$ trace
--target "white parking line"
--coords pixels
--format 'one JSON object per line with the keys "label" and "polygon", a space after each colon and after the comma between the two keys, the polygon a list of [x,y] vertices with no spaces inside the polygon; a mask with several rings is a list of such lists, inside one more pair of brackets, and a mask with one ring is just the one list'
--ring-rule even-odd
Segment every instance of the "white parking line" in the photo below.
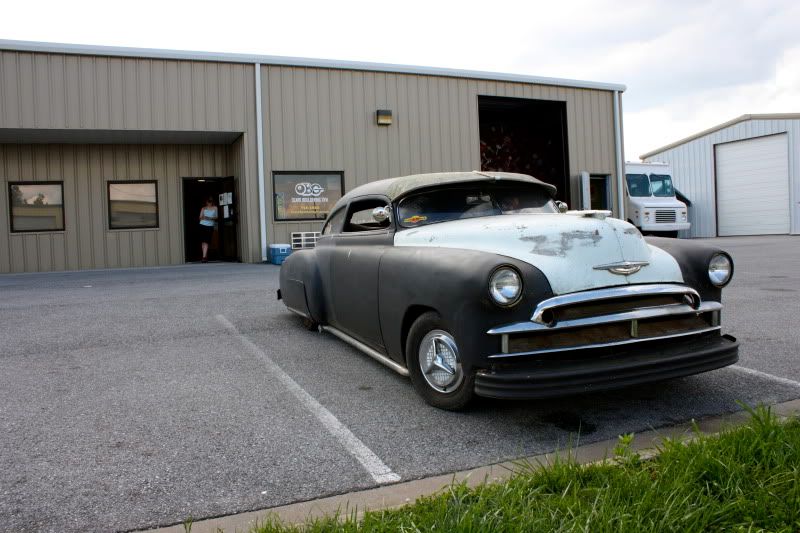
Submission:
{"label": "white parking line", "polygon": [[388,466],[329,411],[301,387],[287,374],[262,350],[245,336],[240,333],[235,326],[222,315],[216,315],[217,319],[229,332],[238,337],[241,342],[255,355],[260,358],[267,368],[300,402],[307,409],[320,421],[327,431],[339,440],[343,446],[347,449],[372,477],[376,483],[383,484],[400,481],[401,477],[392,471]]}
{"label": "white parking line", "polygon": [[730,368],[740,371],[747,374],[771,380],[782,384],[800,388],[800,382],[763,372],[753,369],[736,365],[731,365]]}

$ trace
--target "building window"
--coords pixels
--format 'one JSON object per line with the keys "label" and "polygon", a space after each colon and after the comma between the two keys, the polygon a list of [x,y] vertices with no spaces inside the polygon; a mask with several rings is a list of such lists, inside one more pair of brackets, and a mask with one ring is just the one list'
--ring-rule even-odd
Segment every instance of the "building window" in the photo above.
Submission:
{"label": "building window", "polygon": [[131,229],[158,228],[158,204],[157,185],[156,181],[108,181],[108,205],[109,229]]}
{"label": "building window", "polygon": [[64,231],[63,181],[50,181],[48,182],[9,182],[9,189],[11,224],[11,232],[20,232]]}
{"label": "building window", "polygon": [[305,220],[323,220],[343,194],[343,172],[273,172],[274,216],[276,221]]}

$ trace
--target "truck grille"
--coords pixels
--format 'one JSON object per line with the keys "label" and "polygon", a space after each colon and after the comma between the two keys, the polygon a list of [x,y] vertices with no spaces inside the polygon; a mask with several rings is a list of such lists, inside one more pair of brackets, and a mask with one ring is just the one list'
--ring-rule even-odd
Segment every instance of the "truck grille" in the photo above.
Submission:
{"label": "truck grille", "polygon": [[655,219],[656,223],[676,223],[676,212],[673,210],[655,210]]}

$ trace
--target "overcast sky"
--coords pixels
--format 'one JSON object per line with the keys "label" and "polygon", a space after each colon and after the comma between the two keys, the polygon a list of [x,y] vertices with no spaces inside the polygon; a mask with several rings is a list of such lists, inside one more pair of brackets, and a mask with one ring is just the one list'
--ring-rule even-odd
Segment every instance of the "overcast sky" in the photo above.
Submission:
{"label": "overcast sky", "polygon": [[193,0],[186,2],[140,0],[128,2],[57,1],[5,2],[0,20],[0,38],[71,43],[266,54],[395,63],[493,71],[622,83],[628,88],[623,98],[626,160],[635,160],[644,152],[745,113],[800,112],[800,3],[796,0],[737,1],[733,0],[664,0],[624,2],[562,0],[538,2],[404,0],[392,2],[307,1],[249,2]]}

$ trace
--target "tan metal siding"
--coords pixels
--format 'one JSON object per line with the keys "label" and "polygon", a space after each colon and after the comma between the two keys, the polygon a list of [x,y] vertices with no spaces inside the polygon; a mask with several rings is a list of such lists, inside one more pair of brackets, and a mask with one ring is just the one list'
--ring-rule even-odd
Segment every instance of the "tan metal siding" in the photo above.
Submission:
{"label": "tan metal siding", "polygon": [[[273,212],[271,186],[272,172],[284,170],[341,170],[345,172],[345,191],[371,180],[422,172],[477,169],[480,165],[479,150],[478,95],[486,95],[566,101],[571,204],[577,205],[580,191],[579,172],[616,175],[613,109],[613,93],[609,91],[392,73],[366,72],[278,66],[262,66],[265,171],[269,242],[288,242],[291,231],[319,230],[321,223],[275,222]],[[375,126],[375,110],[392,109],[394,123],[388,127]]]}
{"label": "tan metal siding", "polygon": [[[61,54],[2,51],[0,55],[0,128],[8,128],[170,131],[218,131],[243,133],[235,152],[237,158],[244,157],[239,166],[240,219],[242,258],[247,261],[260,261],[256,164],[254,66],[245,64],[176,60],[66,55]],[[85,262],[100,264],[90,256]]]}
{"label": "tan metal siding", "polygon": [[[237,147],[218,145],[6,145],[0,145],[0,198],[3,216],[0,222],[0,272],[22,272],[164,265],[183,263],[184,257],[182,191],[182,177],[220,177],[234,175],[230,164]],[[45,181],[49,180],[64,181],[65,230],[61,232],[10,233],[7,192],[9,181]],[[112,180],[139,180],[156,179],[158,184],[159,228],[139,230],[108,230],[107,181]]]}
{"label": "tan metal siding", "polygon": [[146,130],[247,131],[255,110],[252,98],[253,66],[249,65],[207,62],[63,55],[5,51],[0,54],[0,128],[65,128]]}

